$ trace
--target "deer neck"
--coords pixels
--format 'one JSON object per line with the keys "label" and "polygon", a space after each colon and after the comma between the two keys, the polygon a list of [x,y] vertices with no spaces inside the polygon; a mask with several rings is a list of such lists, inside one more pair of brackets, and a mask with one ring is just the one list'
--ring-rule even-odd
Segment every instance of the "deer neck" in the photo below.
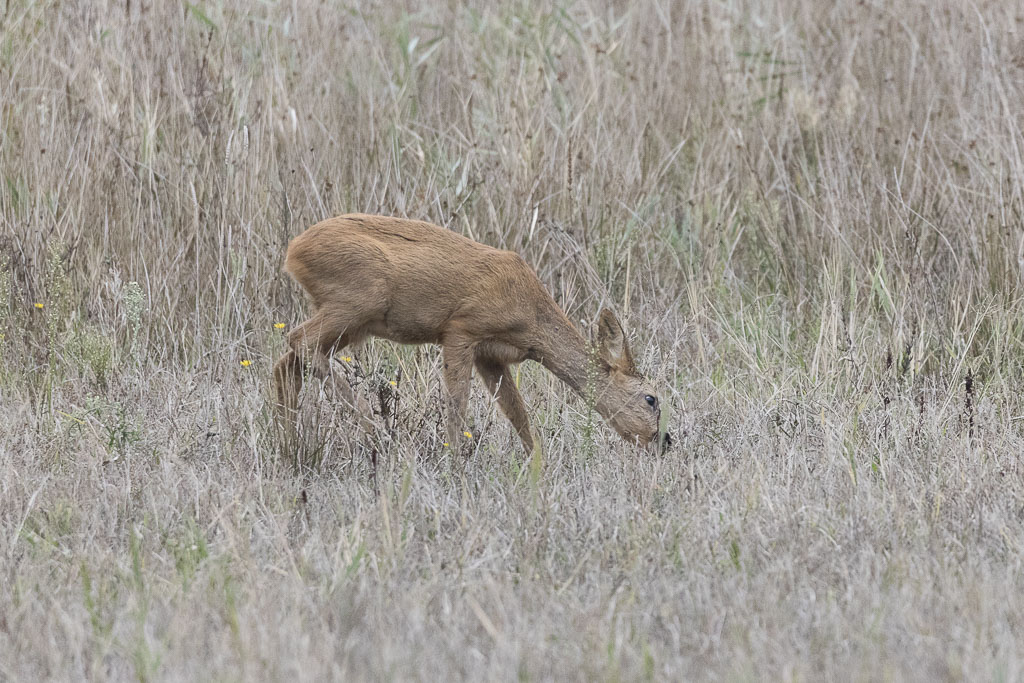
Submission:
{"label": "deer neck", "polygon": [[590,350],[587,342],[577,329],[561,311],[556,308],[542,317],[540,338],[534,355],[539,362],[579,395],[584,395],[588,379],[588,372],[591,366]]}

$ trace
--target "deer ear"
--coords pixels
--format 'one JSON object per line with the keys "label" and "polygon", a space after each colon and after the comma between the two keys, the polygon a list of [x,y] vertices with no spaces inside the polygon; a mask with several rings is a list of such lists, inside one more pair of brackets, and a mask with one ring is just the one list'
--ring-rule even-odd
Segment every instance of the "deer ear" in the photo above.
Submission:
{"label": "deer ear", "polygon": [[626,373],[635,374],[635,368],[629,346],[622,328],[614,314],[608,309],[603,309],[600,313],[597,328],[596,341],[599,357],[613,368]]}

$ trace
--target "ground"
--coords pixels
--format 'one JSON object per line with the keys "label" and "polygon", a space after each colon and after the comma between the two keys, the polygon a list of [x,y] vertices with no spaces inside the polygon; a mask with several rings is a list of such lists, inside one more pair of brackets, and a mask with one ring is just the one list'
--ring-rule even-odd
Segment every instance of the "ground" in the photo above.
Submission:
{"label": "ground", "polygon": [[[1021,679],[1024,675],[1024,487],[1019,462],[1024,445],[1024,141],[1024,13],[1015,3],[908,0],[890,4],[804,1],[485,3],[51,1],[7,0],[0,20],[0,680],[270,680]],[[334,367],[377,412],[367,433],[328,385],[305,392],[299,447],[286,448],[274,426],[269,373],[289,330],[310,312],[301,292],[280,270],[288,240],[315,221],[350,210],[425,219],[524,257],[573,321],[588,329],[606,305],[624,321],[639,365],[660,388],[676,446],[658,455],[629,448],[554,377],[529,362],[516,375],[544,449],[527,455],[478,381],[473,391],[471,439],[444,449],[439,350],[375,342],[339,353]]]}

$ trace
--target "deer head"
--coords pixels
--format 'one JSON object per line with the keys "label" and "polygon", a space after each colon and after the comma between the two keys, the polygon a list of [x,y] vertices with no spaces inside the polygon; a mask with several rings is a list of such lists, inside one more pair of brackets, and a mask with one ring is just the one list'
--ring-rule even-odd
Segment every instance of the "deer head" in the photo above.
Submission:
{"label": "deer head", "polygon": [[[607,309],[603,309],[599,316],[594,342],[596,356],[595,407],[598,412],[625,440],[645,446],[658,442],[660,433],[661,406],[653,388],[637,371],[623,328],[613,313]],[[670,444],[670,438],[665,434],[665,445]]]}

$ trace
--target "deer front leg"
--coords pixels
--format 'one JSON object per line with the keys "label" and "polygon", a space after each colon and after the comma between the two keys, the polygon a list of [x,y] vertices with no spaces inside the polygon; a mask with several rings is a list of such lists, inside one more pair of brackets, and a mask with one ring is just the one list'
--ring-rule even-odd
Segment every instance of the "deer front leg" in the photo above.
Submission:
{"label": "deer front leg", "polygon": [[499,406],[513,426],[522,442],[528,456],[533,453],[534,443],[525,402],[515,385],[514,380],[509,370],[508,366],[487,360],[478,358],[476,362],[477,369],[492,395],[496,395]]}
{"label": "deer front leg", "polygon": [[455,340],[446,340],[443,346],[444,375],[448,396],[448,408],[447,423],[448,443],[454,448],[464,440],[463,431],[472,375],[473,359],[473,346],[471,342],[457,339]]}

